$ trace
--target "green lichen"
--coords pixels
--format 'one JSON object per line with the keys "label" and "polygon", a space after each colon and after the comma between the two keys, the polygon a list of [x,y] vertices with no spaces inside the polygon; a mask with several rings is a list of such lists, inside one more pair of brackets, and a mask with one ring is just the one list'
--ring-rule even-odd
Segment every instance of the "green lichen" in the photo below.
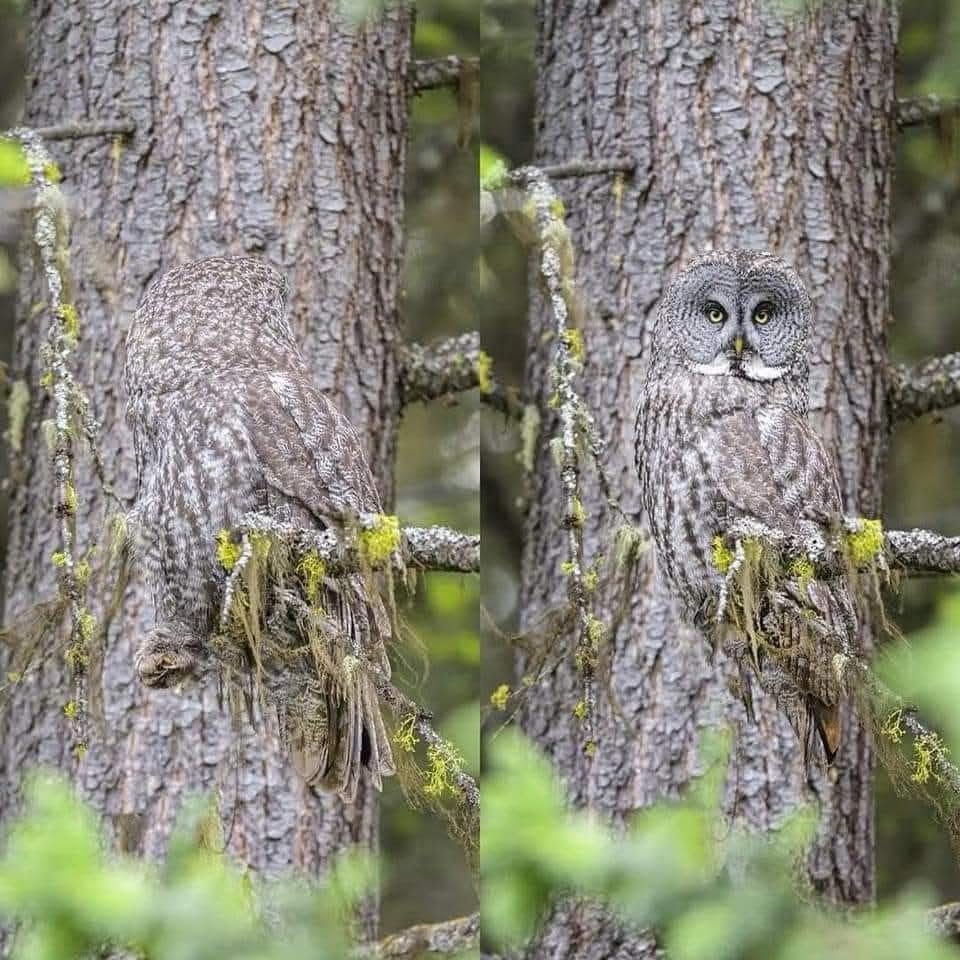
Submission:
{"label": "green lichen", "polygon": [[726,575],[733,563],[735,558],[735,554],[726,544],[722,536],[716,535],[712,540],[711,561],[713,565],[721,574]]}
{"label": "green lichen", "polygon": [[604,623],[600,620],[591,614],[587,619],[586,632],[589,642],[595,651],[605,638],[606,630]]}
{"label": "green lichen", "polygon": [[314,549],[305,554],[298,563],[297,568],[304,580],[304,590],[308,601],[312,604],[316,603],[326,574],[326,564]]}
{"label": "green lichen", "polygon": [[52,553],[51,560],[55,567],[62,568],[66,566],[67,558],[65,552],[57,550]]}
{"label": "green lichen", "polygon": [[551,202],[549,208],[551,217],[558,220],[563,220],[566,214],[564,202],[559,197],[555,197]]}
{"label": "green lichen", "polygon": [[73,673],[84,670],[88,663],[89,659],[86,649],[81,643],[76,643],[69,646],[65,652],[64,657],[66,662]]}
{"label": "green lichen", "polygon": [[490,703],[498,710],[503,710],[506,708],[510,694],[510,687],[506,684],[500,684],[490,696]]}
{"label": "green lichen", "polygon": [[583,751],[585,756],[592,757],[596,754],[597,748],[597,743],[593,740],[589,740],[584,744]]}
{"label": "green lichen", "polygon": [[398,518],[393,515],[382,514],[378,516],[375,522],[369,527],[360,531],[358,537],[360,553],[366,563],[374,567],[382,565],[400,548],[400,530]]}
{"label": "green lichen", "polygon": [[96,626],[96,620],[92,613],[86,609],[82,609],[78,615],[77,626],[79,637],[82,643],[87,644],[93,637]]}
{"label": "green lichen", "polygon": [[26,380],[18,379],[12,384],[8,401],[8,425],[6,437],[11,449],[15,453],[21,453],[26,423],[29,410],[30,394]]}
{"label": "green lichen", "polygon": [[74,571],[74,577],[79,587],[83,588],[88,583],[91,571],[90,563],[84,559],[75,564]]}
{"label": "green lichen", "polygon": [[859,569],[874,564],[882,552],[884,545],[884,534],[882,524],[879,519],[861,519],[858,523],[858,530],[846,534],[845,541],[846,552],[850,562],[855,568]]}
{"label": "green lichen", "polygon": [[75,759],[79,761],[83,760],[88,752],[88,748],[86,744],[77,742],[74,746],[72,752]]}
{"label": "green lichen", "polygon": [[242,552],[241,546],[233,541],[229,530],[225,529],[221,529],[216,536],[216,553],[217,559],[224,570],[228,572],[232,571],[240,557]]}
{"label": "green lichen", "polygon": [[588,715],[588,710],[586,702],[581,699],[575,705],[572,712],[574,717],[582,722]]}
{"label": "green lichen", "polygon": [[63,710],[65,717],[73,722],[79,715],[79,707],[75,700],[70,700],[64,705]]}
{"label": "green lichen", "polygon": [[51,390],[54,385],[54,376],[53,371],[48,369],[40,377],[38,382],[39,382],[40,387],[46,390]]}
{"label": "green lichen", "polygon": [[43,175],[46,180],[54,184],[59,184],[62,179],[62,174],[57,164],[53,161],[48,161],[43,168]]}
{"label": "green lichen", "polygon": [[583,585],[585,590],[589,593],[593,593],[597,588],[599,581],[599,574],[595,567],[592,567],[583,574]]}
{"label": "green lichen", "polygon": [[491,356],[486,351],[480,350],[477,357],[476,366],[476,371],[478,387],[482,395],[489,395],[493,387],[492,369],[493,363]]}
{"label": "green lichen", "polygon": [[571,560],[561,561],[561,572],[566,576],[572,576],[577,568],[575,562]]}

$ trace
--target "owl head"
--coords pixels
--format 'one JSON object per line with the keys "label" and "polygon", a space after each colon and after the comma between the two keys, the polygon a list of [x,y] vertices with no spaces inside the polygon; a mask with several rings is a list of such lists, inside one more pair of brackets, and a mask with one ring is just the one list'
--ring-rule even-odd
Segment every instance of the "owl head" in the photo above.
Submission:
{"label": "owl head", "polygon": [[811,300],[795,271],[784,261],[766,252],[738,251],[713,252],[692,262],[670,283],[659,312],[655,335],[660,347],[667,347],[671,361],[704,376],[735,377],[754,382],[807,379],[807,336],[811,321]]}

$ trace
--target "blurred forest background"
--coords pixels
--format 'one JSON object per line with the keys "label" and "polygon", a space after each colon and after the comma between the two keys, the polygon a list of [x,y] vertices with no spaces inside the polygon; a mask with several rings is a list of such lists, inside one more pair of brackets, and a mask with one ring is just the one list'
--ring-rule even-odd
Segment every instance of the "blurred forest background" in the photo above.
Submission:
{"label": "blurred forest background", "polygon": [[[960,323],[955,306],[960,295],[960,125],[955,117],[939,126],[910,127],[900,132],[894,176],[890,345],[891,361],[901,364],[960,350]],[[519,460],[522,444],[518,429],[499,414],[485,411],[482,442],[483,605],[487,614],[484,636],[484,688],[488,695],[502,683],[513,684],[512,656],[506,639],[518,626],[517,597],[523,524],[523,473]],[[501,157],[510,168],[528,161],[533,154],[535,7],[533,0],[490,0],[484,5],[480,134],[488,158]],[[886,475],[884,520],[890,528],[926,527],[951,535],[960,534],[960,409],[897,426]],[[960,899],[960,870],[945,830],[920,802],[896,797],[882,769],[877,772],[877,890],[880,903],[921,880],[936,887],[935,899]],[[500,217],[484,228],[478,278],[479,325],[482,339],[504,384],[523,384],[527,329],[528,255]],[[934,94],[950,98],[960,97],[960,4],[928,0],[905,0],[900,6],[898,96]],[[960,604],[949,602],[960,595],[954,579],[911,579],[889,604],[896,621],[917,652],[943,638],[960,640]],[[487,707],[486,732],[498,730],[506,716]],[[603,435],[603,411],[593,411]]]}
{"label": "blurred forest background", "polygon": [[[478,244],[476,123],[464,130],[455,92],[443,88],[413,97],[407,173],[406,242],[402,310],[405,338],[417,342],[475,329],[470,282]],[[425,647],[429,667],[415,660],[394,666],[396,680],[434,711],[437,729],[459,747],[471,775],[479,772],[478,606],[479,590],[476,576],[434,573],[420,579],[415,600],[402,614]],[[405,409],[398,445],[395,510],[405,525],[446,524],[469,533],[479,531],[479,403],[475,393],[459,396],[457,404],[417,404]],[[442,920],[476,910],[476,893],[460,845],[448,835],[446,825],[428,811],[410,810],[393,779],[384,789],[381,822],[382,931],[387,932],[413,923]],[[414,55],[419,58],[476,54],[479,43],[478,10],[465,0],[428,0],[418,5]],[[0,129],[14,126],[21,114],[28,4],[3,0],[0,4]],[[13,197],[0,210],[0,361],[8,361],[12,347],[18,240],[22,222]],[[72,171],[64,164],[62,189],[69,203]],[[343,4],[359,17],[373,12],[369,4]],[[6,444],[0,456],[0,479],[7,475]],[[6,517],[8,497],[0,493],[0,515]],[[51,154],[57,160],[57,143],[51,143]]]}

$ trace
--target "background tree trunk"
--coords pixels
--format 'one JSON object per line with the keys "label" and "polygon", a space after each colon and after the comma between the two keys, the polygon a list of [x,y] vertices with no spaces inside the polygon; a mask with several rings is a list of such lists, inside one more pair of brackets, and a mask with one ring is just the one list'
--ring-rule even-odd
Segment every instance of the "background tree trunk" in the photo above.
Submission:
{"label": "background tree trunk", "polygon": [[[616,494],[629,514],[640,512],[632,448],[638,372],[665,281],[687,261],[710,248],[768,248],[795,264],[815,300],[811,412],[839,467],[846,512],[877,516],[888,430],[884,402],[896,24],[894,5],[884,0],[829,2],[788,18],[772,4],[711,0],[689,4],[660,0],[597,4],[581,0],[539,0],[536,156],[539,164],[627,155],[636,159],[636,173],[618,192],[609,175],[559,181],[577,256],[578,290],[585,304],[586,368],[578,381],[607,445],[605,461]],[[592,761],[581,754],[582,734],[571,711],[581,695],[571,653],[528,699],[523,725],[548,751],[577,803],[592,805],[620,823],[634,809],[676,792],[699,770],[698,746],[705,731],[725,721],[737,731],[724,804],[732,818],[760,830],[775,828],[797,805],[814,799],[822,808],[821,827],[807,862],[813,887],[830,900],[854,904],[873,897],[871,750],[868,736],[848,715],[835,786],[820,776],[808,785],[801,768],[801,750],[785,719],[766,696],[756,698],[757,725],[750,725],[737,698],[729,692],[730,664],[707,661],[705,641],[678,626],[668,599],[656,585],[649,557],[625,618],[610,643],[609,698],[599,686],[598,750]],[[557,470],[543,441],[534,472],[525,553],[522,603],[526,627],[565,602],[563,507]],[[653,947],[621,930],[590,906],[560,907],[532,955],[603,960],[649,955]],[[552,345],[542,339],[550,324],[541,305],[532,310],[527,388],[546,410]],[[588,465],[585,480],[587,559],[609,549],[616,524]],[[610,623],[617,585],[607,582],[599,590],[599,608]],[[555,434],[555,423],[546,422],[542,440]],[[869,623],[861,642],[871,644]]]}
{"label": "background tree trunk", "polygon": [[[411,19],[406,9],[393,9],[365,26],[341,21],[336,0],[308,4],[257,0],[234,3],[35,3],[30,41],[30,82],[25,122],[31,126],[128,115],[137,126],[129,145],[91,138],[52,145],[72,208],[71,269],[82,328],[77,372],[103,425],[102,453],[119,495],[130,501],[135,464],[119,386],[125,332],[147,283],[180,261],[214,253],[251,253],[277,265],[288,277],[293,325],[324,389],[367,438],[367,452],[387,504],[392,501],[394,441],[398,408],[396,298],[400,263]],[[138,825],[124,842],[150,857],[161,856],[173,821],[187,792],[217,791],[231,855],[257,871],[316,870],[347,843],[375,844],[375,799],[364,790],[354,805],[318,795],[301,783],[274,740],[245,724],[235,733],[212,684],[180,694],[144,691],[133,675],[132,656],[140,634],[152,621],[152,605],[138,578],[106,640],[102,679],[103,720],[94,724],[88,756],[79,763],[71,757],[71,735],[61,709],[71,694],[61,646],[14,690],[5,706],[0,744],[0,812],[11,814],[24,770],[38,761],[68,771],[109,822]],[[51,457],[39,430],[51,407],[37,385],[47,316],[29,309],[46,295],[26,257],[15,373],[31,386],[31,404],[13,509],[6,585],[8,622],[56,590],[51,554],[59,546],[52,509]],[[83,455],[78,477],[80,545],[101,540],[91,600],[98,616],[111,583],[101,525],[105,504]]]}

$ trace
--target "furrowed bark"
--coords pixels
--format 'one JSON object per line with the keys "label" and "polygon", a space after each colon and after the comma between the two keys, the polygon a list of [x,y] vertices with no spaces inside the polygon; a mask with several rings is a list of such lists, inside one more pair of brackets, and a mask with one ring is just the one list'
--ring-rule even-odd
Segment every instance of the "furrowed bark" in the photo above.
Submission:
{"label": "furrowed bark", "polygon": [[[391,6],[381,19],[359,26],[341,20],[334,0],[290,8],[260,0],[233,6],[227,17],[216,3],[172,4],[161,17],[151,8],[110,0],[95,7],[72,0],[32,5],[26,125],[48,129],[66,117],[115,117],[118,103],[137,133],[128,141],[89,137],[51,144],[71,206],[71,298],[81,318],[77,376],[103,425],[102,454],[119,496],[128,503],[134,491],[133,454],[119,387],[124,337],[138,300],[151,280],[185,259],[222,253],[258,255],[280,268],[289,280],[291,321],[321,388],[333,398],[362,434],[388,510],[392,500],[398,385],[396,296],[403,234],[402,215],[411,19],[406,9]],[[233,728],[212,684],[184,696],[142,689],[133,672],[133,649],[153,620],[151,598],[136,579],[106,639],[98,715],[92,715],[89,750],[84,761],[74,760],[63,707],[70,694],[61,643],[9,695],[0,730],[0,815],[7,819],[16,809],[21,775],[37,762],[67,771],[110,824],[135,815],[145,824],[135,852],[160,858],[183,797],[202,790],[219,797],[229,836],[229,856],[258,872],[319,871],[340,848],[357,843],[375,847],[377,816],[372,791],[364,789],[353,806],[314,792],[299,781],[279,747],[263,729]],[[30,383],[30,407],[18,475],[31,479],[15,490],[5,588],[8,622],[56,589],[51,553],[56,545],[51,459],[39,426],[51,409],[38,384],[43,326],[30,308],[45,296],[28,254],[22,258],[21,309],[14,374]],[[78,479],[78,547],[100,540],[90,589],[94,613],[101,622],[115,573],[106,569],[103,496],[81,456]]]}
{"label": "furrowed bark", "polygon": [[[580,176],[557,181],[573,239],[579,295],[584,305],[585,370],[577,382],[606,442],[603,466],[628,517],[640,512],[632,446],[638,373],[666,279],[693,257],[713,247],[770,248],[796,265],[814,298],[812,417],[838,464],[847,514],[878,517],[886,438],[886,339],[890,181],[893,156],[895,12],[886,0],[818,4],[799,17],[786,17],[773,5],[711,0],[691,6],[658,0],[598,5],[582,0],[539,0],[536,162],[547,169],[571,158],[630,157],[633,173],[612,186],[610,177]],[[726,722],[738,732],[724,803],[731,818],[760,831],[777,827],[799,804],[814,800],[822,809],[821,829],[807,860],[810,881],[825,898],[842,903],[864,903],[873,897],[872,757],[867,737],[848,712],[836,785],[821,776],[808,785],[802,767],[802,750],[777,706],[765,696],[755,698],[758,725],[750,725],[729,686],[731,665],[709,659],[705,641],[679,625],[649,561],[631,592],[624,619],[609,641],[609,696],[598,679],[595,756],[583,755],[581,729],[572,712],[580,691],[569,635],[570,654],[527,701],[522,724],[548,752],[577,804],[589,804],[618,824],[637,808],[678,792],[699,772],[698,745],[705,731]],[[565,602],[563,489],[545,441],[559,434],[555,414],[543,422],[527,522],[522,599],[524,627]],[[654,956],[653,943],[623,930],[599,909],[570,904],[557,908],[528,956],[597,959]],[[526,394],[548,411],[552,347],[542,341],[551,319],[542,299],[532,312]],[[586,471],[584,492],[586,560],[610,551],[619,519]],[[597,602],[612,625],[620,584],[601,578]],[[865,622],[859,644],[869,651],[872,628]]]}

